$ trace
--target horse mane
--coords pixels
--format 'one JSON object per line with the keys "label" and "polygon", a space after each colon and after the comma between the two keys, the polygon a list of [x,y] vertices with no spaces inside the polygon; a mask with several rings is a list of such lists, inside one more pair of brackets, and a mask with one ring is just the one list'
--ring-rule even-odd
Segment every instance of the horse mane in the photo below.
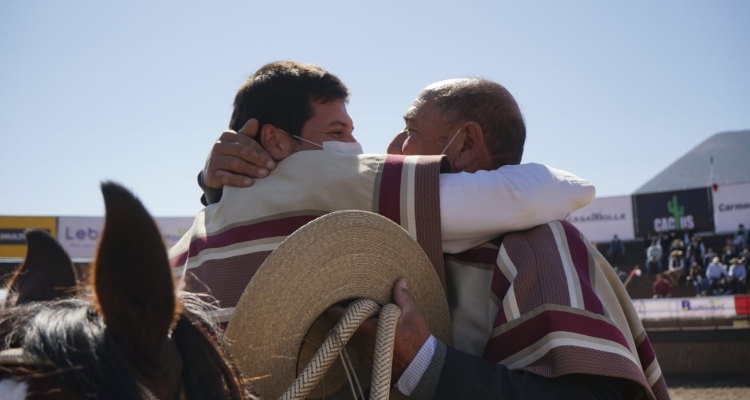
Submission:
{"label": "horse mane", "polygon": [[128,364],[122,362],[123,356],[107,337],[105,324],[88,302],[77,299],[64,299],[45,302],[34,302],[22,304],[12,308],[7,308],[0,311],[0,337],[4,339],[6,347],[21,349],[25,357],[29,359],[28,364],[4,367],[10,375],[41,377],[56,377],[62,386],[71,389],[85,398],[106,398],[110,393],[119,393],[121,399],[141,399],[135,383],[135,379],[130,371],[116,368]]}
{"label": "horse mane", "polygon": [[[6,348],[20,348],[32,362],[0,367],[0,371],[13,375],[56,377],[62,386],[73,390],[85,398],[114,398],[126,400],[143,398],[136,371],[128,366],[127,358],[119,348],[115,340],[109,335],[105,324],[90,302],[79,299],[63,299],[44,302],[32,302],[12,307],[0,307],[0,340]],[[182,378],[187,399],[242,399],[255,398],[248,385],[229,361],[226,350],[217,336],[221,335],[206,311],[213,307],[193,293],[181,292],[177,296],[184,301],[183,313],[179,317],[170,334],[183,361]]]}
{"label": "horse mane", "polygon": [[106,209],[105,225],[98,246],[96,260],[88,287],[84,290],[78,286],[70,258],[49,233],[41,231],[27,231],[28,255],[8,286],[13,297],[0,307],[0,380],[12,376],[14,380],[28,383],[29,390],[46,394],[54,393],[54,398],[102,398],[127,400],[185,396],[189,399],[237,399],[256,398],[228,357],[221,334],[208,312],[216,307],[197,295],[175,290],[174,280],[159,229],[143,205],[132,193],[114,182],[104,182],[102,186]]}
{"label": "horse mane", "polygon": [[216,308],[214,304],[202,300],[199,295],[192,293],[179,291],[178,296],[182,301],[184,309],[172,333],[172,337],[176,344],[187,368],[183,370],[184,383],[186,392],[189,398],[201,399],[218,398],[220,394],[228,390],[231,398],[258,399],[249,382],[242,379],[240,372],[230,360],[223,338],[223,331],[217,329],[217,321],[207,312]]}

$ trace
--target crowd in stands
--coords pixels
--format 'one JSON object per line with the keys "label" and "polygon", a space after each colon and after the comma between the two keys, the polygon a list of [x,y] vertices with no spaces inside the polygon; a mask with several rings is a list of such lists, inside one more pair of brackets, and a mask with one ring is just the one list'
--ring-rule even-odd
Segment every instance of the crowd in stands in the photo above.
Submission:
{"label": "crowd in stands", "polygon": [[[750,252],[748,246],[747,232],[743,224],[739,224],[737,232],[726,240],[723,247],[718,253],[711,247],[706,247],[699,236],[690,236],[687,232],[681,235],[660,233],[656,236],[649,236],[646,240],[645,274],[656,274],[653,286],[653,298],[670,297],[675,286],[682,285],[690,285],[694,287],[696,296],[726,295],[747,293],[747,270],[750,263]],[[624,247],[615,235],[610,245],[608,256],[615,258],[619,254],[624,254]]]}

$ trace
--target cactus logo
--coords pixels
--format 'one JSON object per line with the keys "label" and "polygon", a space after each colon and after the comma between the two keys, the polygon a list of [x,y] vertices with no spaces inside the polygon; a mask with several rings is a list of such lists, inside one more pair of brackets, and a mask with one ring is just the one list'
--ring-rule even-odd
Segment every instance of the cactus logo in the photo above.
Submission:
{"label": "cactus logo", "polygon": [[667,201],[667,210],[671,215],[671,217],[661,218],[654,219],[654,227],[656,232],[669,231],[673,230],[678,231],[685,229],[686,230],[690,230],[694,228],[693,215],[685,215],[685,210],[683,206],[679,204],[678,196],[675,194],[671,199]]}
{"label": "cactus logo", "polygon": [[684,215],[684,208],[678,204],[678,200],[677,195],[674,195],[672,199],[667,202],[667,208],[670,213],[673,217],[675,221],[675,229],[680,231],[681,225],[678,219]]}
{"label": "cactus logo", "polygon": [[633,204],[634,214],[636,221],[636,236],[643,237],[649,234],[674,231],[678,232],[682,231],[709,232],[714,230],[713,215],[713,207],[711,203],[711,193],[709,188],[700,188],[687,190],[642,194],[634,196]]}
{"label": "cactus logo", "polygon": [[667,201],[667,210],[671,216],[668,217],[654,218],[654,231],[656,232],[690,230],[695,228],[693,215],[685,215],[685,211],[684,206],[680,205],[678,197],[675,193],[671,199]]}

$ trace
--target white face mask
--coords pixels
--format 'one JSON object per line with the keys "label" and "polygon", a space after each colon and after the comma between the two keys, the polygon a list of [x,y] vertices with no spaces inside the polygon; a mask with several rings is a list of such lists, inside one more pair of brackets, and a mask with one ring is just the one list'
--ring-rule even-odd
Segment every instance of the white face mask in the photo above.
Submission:
{"label": "white face mask", "polygon": [[344,154],[356,155],[363,154],[363,150],[361,144],[357,142],[350,142],[330,141],[322,142],[322,149],[326,150]]}
{"label": "white face mask", "polygon": [[322,144],[319,144],[296,135],[290,135],[291,136],[295,137],[298,139],[321,148],[324,150],[345,154],[356,155],[363,154],[363,150],[361,144],[357,142],[324,141]]}
{"label": "white face mask", "polygon": [[440,154],[440,155],[444,155],[449,146],[450,146],[462,129],[463,128],[459,128],[459,129],[454,135],[448,143]]}

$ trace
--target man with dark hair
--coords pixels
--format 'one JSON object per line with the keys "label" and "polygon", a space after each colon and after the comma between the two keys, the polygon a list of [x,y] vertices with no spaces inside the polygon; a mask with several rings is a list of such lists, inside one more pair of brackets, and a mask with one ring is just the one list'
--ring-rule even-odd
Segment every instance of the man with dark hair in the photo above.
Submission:
{"label": "man with dark hair", "polygon": [[324,104],[347,103],[349,95],[348,88],[333,74],[313,64],[305,64],[289,61],[268,63],[250,76],[239,89],[235,97],[233,111],[229,125],[230,129],[239,131],[250,118],[258,119],[260,125],[273,124],[295,135],[299,135],[305,123],[316,114],[315,107]]}
{"label": "man with dark hair", "polygon": [[[480,197],[501,193],[492,177],[534,167],[520,164],[525,137],[525,126],[516,102],[502,85],[483,79],[459,79],[432,84],[422,92],[404,117],[406,126],[389,145],[390,156],[380,159],[384,171],[395,160],[427,162],[432,159],[416,154],[445,154],[455,174],[439,174],[439,209],[444,257],[436,257],[419,226],[410,228],[408,221],[418,224],[424,200],[405,201],[402,193],[390,196],[384,180],[394,177],[422,176],[399,169],[393,172],[374,173],[378,196],[363,196],[366,201],[378,200],[367,206],[403,225],[425,249],[446,287],[453,321],[453,348],[436,341],[415,308],[404,285],[400,282],[393,291],[397,303],[404,311],[397,327],[393,374],[400,392],[416,398],[480,398],[490,396],[511,398],[633,398],[640,394],[655,398],[669,397],[655,357],[624,289],[608,263],[572,225],[559,221],[514,234],[550,220],[548,207],[560,208],[555,194],[548,190],[530,189],[526,180],[537,174],[503,176],[514,193],[495,202],[497,210],[490,210]],[[221,203],[209,206],[193,227],[211,219],[238,220],[266,221],[258,215],[233,217],[231,211],[241,212],[278,199],[278,191],[271,191],[270,180],[284,180],[292,167],[297,184],[312,179],[325,179],[340,167],[318,170],[302,167],[315,152],[300,152],[282,161],[268,179],[256,180],[251,188],[240,189],[227,186]],[[213,150],[203,174],[213,187],[267,174],[248,174],[249,168],[271,167],[264,163],[273,157],[262,155],[252,143],[257,128],[252,120],[238,133],[225,131]],[[175,263],[195,272],[195,264],[216,262],[212,248],[203,255],[186,240],[170,253]],[[358,205],[319,201],[328,194],[307,186],[298,191],[299,200],[320,206],[360,209]],[[498,229],[496,215],[508,205],[524,213],[518,220],[503,219],[504,228]],[[209,231],[224,232],[218,227],[209,227],[203,231],[193,232],[194,245],[213,241]],[[253,198],[244,208],[229,206],[244,190],[253,190]],[[335,154],[323,154],[327,161],[316,165],[319,169],[345,161]],[[398,184],[398,188],[415,187],[414,192],[425,192],[415,180]],[[361,196],[360,191],[337,192],[336,199]],[[268,249],[267,242],[255,241],[246,246]],[[462,184],[456,179],[470,176],[476,179]],[[298,215],[283,206],[277,213]],[[508,198],[528,204],[520,209]],[[475,115],[478,107],[491,115]],[[458,214],[463,226],[450,219]],[[413,203],[411,208],[390,209]],[[244,260],[235,256],[234,265]]]}
{"label": "man with dark hair", "polygon": [[[297,151],[322,147],[322,142],[333,141],[340,143],[356,143],[356,139],[352,136],[353,123],[346,110],[349,94],[347,87],[334,75],[318,66],[290,61],[282,61],[267,64],[250,76],[239,89],[235,97],[233,112],[229,124],[230,130],[239,131],[251,119],[257,120],[261,130],[255,138],[273,161],[280,161]],[[217,202],[221,195],[220,190],[212,190],[211,185],[204,185],[203,177],[199,175],[199,182],[205,190],[204,204]]]}

